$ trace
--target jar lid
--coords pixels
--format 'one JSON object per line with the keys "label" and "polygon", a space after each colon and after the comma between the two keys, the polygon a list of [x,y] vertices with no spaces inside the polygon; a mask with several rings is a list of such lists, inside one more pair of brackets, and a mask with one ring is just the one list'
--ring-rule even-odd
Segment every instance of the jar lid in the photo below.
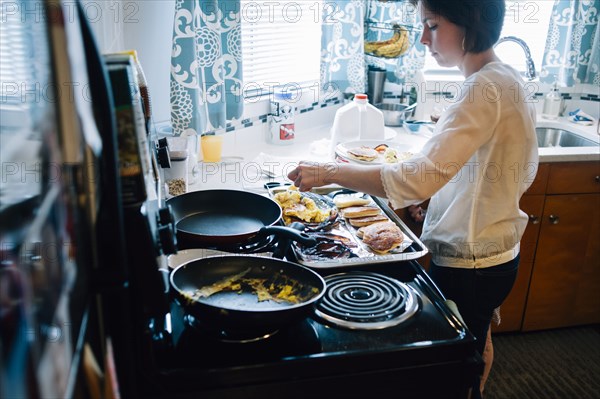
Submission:
{"label": "jar lid", "polygon": [[169,151],[169,155],[171,160],[178,161],[186,160],[188,157],[188,151],[186,150],[179,150],[177,151]]}

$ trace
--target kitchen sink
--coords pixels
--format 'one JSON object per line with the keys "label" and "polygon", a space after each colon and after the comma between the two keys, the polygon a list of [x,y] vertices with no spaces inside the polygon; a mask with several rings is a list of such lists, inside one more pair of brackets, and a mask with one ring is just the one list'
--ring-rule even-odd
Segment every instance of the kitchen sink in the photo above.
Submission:
{"label": "kitchen sink", "polygon": [[557,128],[541,127],[536,127],[536,134],[538,142],[538,147],[590,147],[600,145],[598,143],[578,135],[572,132]]}

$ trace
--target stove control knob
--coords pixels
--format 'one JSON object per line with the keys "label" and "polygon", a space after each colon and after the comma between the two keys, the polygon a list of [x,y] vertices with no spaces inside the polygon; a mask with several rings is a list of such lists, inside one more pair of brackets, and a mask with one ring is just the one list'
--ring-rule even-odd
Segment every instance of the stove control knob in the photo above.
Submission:
{"label": "stove control knob", "polygon": [[177,243],[176,236],[174,231],[172,223],[167,225],[162,225],[158,227],[158,235],[159,241],[162,251],[164,255],[174,254],[177,253]]}
{"label": "stove control knob", "polygon": [[160,225],[174,225],[174,217],[170,205],[166,205],[158,210],[158,217],[157,217],[159,226]]}
{"label": "stove control knob", "polygon": [[164,137],[157,140],[157,147],[159,148],[168,147],[168,141],[166,137]]}
{"label": "stove control knob", "polygon": [[170,168],[171,166],[171,162],[168,147],[159,147],[157,150],[157,159],[159,164],[161,168]]}

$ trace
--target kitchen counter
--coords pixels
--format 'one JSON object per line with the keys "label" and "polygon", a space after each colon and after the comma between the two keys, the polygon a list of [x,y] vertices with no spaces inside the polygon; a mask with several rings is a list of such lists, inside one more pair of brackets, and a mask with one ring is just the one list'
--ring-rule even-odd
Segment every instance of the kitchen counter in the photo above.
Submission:
{"label": "kitchen counter", "polygon": [[[539,154],[540,162],[558,162],[589,161],[600,160],[600,144],[593,147],[553,147],[539,148]],[[550,120],[539,118],[536,126],[555,128],[567,130],[594,141],[598,142],[600,139],[598,132],[598,122],[591,126],[584,126],[575,124],[567,120],[567,118],[562,117],[557,120]]]}
{"label": "kitchen counter", "polygon": [[[300,159],[324,162],[332,160],[329,150],[330,124],[324,124],[309,128],[304,124],[297,123],[297,135],[292,145],[284,146],[265,143],[262,129],[256,128],[233,133],[225,136],[223,162],[213,164],[200,162],[195,182],[189,186],[192,191],[203,189],[226,188],[260,192],[264,192],[263,184],[268,181],[281,181]],[[548,147],[539,149],[540,162],[563,162],[600,160],[600,146],[593,147]],[[417,133],[412,133],[401,127],[386,127],[387,134],[397,134],[391,141],[413,152],[418,152],[432,134],[429,126],[423,125]],[[597,125],[589,126],[576,125],[563,118],[556,120],[547,120],[540,118],[537,126],[561,128],[598,142]],[[266,176],[260,170],[266,166],[273,171],[272,176]],[[303,127],[298,130],[298,125]]]}

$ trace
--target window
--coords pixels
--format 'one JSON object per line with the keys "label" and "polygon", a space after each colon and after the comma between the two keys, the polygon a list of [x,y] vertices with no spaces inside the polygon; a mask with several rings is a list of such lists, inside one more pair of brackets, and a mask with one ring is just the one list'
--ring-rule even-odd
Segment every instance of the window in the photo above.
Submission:
{"label": "window", "polygon": [[244,85],[245,96],[249,97],[269,92],[273,86],[285,86],[289,88],[309,87],[318,83],[320,72],[321,14],[322,1],[277,1],[241,1],[241,19]]}
{"label": "window", "polygon": [[[506,13],[501,37],[508,36],[515,36],[524,40],[528,44],[537,72],[541,67],[546,41],[548,28],[553,5],[554,1],[546,0],[509,1],[506,2]],[[506,42],[497,47],[496,52],[500,59],[516,68],[518,71],[525,72],[526,68],[525,55],[522,49],[514,42]],[[427,52],[425,64],[425,70],[434,72],[444,70],[457,71],[457,68],[446,69],[439,66],[433,57]]]}

